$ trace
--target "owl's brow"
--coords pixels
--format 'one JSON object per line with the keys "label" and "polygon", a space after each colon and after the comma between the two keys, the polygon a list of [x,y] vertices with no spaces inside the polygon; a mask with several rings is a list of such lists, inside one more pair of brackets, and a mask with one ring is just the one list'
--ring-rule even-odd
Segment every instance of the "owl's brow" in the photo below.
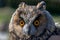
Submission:
{"label": "owl's brow", "polygon": [[43,16],[40,14],[35,18],[35,20],[40,18],[39,17]]}
{"label": "owl's brow", "polygon": [[24,20],[21,16],[20,18],[19,16],[20,20]]}

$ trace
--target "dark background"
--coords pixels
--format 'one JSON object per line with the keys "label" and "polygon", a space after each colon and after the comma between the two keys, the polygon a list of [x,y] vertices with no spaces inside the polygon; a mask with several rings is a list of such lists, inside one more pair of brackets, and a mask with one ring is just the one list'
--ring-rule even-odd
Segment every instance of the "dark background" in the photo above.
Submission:
{"label": "dark background", "polygon": [[[22,2],[24,2],[29,5],[35,5],[39,2],[43,0],[1,0],[0,1],[0,7],[9,6],[13,8],[17,8],[18,7],[18,3],[19,4]],[[60,4],[60,0],[44,0],[45,1],[47,6],[47,10],[51,12],[51,14],[56,14],[60,15],[60,11],[59,13],[60,9],[60,5],[58,4]]]}

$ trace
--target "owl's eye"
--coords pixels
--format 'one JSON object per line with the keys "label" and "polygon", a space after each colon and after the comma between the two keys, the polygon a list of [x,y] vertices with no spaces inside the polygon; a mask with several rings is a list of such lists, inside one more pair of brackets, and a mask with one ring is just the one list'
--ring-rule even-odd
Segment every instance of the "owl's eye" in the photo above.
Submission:
{"label": "owl's eye", "polygon": [[40,23],[39,20],[35,20],[34,23],[35,26],[38,27]]}
{"label": "owl's eye", "polygon": [[23,20],[20,20],[20,26],[23,27],[25,23]]}

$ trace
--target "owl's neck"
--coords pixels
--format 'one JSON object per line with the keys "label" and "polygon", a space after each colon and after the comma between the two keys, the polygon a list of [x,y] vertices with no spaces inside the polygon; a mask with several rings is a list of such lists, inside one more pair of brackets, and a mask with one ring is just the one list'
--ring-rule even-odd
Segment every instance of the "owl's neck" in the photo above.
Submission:
{"label": "owl's neck", "polygon": [[28,39],[24,38],[20,38],[15,32],[10,32],[15,35],[15,37],[13,36],[12,35],[13,39],[11,40],[15,39],[13,40],[40,40],[40,36],[32,36],[29,38]]}
{"label": "owl's neck", "polygon": [[[15,31],[11,32],[11,35],[12,35],[12,40],[48,40],[50,36],[52,35],[52,33],[51,34],[49,34],[50,32],[47,30],[44,31],[43,33],[38,36],[31,36],[31,37],[29,37],[28,39],[25,38],[21,38],[15,33]],[[14,34],[12,35],[12,34]],[[13,36],[13,35],[15,35]],[[14,37],[15,36],[15,37]]]}
{"label": "owl's neck", "polygon": [[[38,36],[32,36],[29,38],[28,39],[24,38],[20,38],[15,32],[15,31],[10,32],[15,35],[15,40],[40,40],[41,39],[41,35],[43,35],[43,33]],[[14,36],[13,35],[13,37],[14,37]]]}

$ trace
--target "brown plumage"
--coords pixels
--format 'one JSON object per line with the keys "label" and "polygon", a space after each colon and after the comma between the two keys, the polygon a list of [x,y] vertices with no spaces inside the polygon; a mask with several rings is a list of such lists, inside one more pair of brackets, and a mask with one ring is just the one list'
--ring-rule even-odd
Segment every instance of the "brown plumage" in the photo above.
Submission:
{"label": "brown plumage", "polygon": [[50,12],[46,11],[45,2],[43,1],[39,3],[38,2],[37,6],[32,6],[24,4],[26,3],[21,3],[14,13],[13,14],[11,20],[9,24],[9,28],[10,40],[47,40],[45,39],[49,38],[49,36],[53,33],[55,29],[55,25],[52,17],[49,13]]}

